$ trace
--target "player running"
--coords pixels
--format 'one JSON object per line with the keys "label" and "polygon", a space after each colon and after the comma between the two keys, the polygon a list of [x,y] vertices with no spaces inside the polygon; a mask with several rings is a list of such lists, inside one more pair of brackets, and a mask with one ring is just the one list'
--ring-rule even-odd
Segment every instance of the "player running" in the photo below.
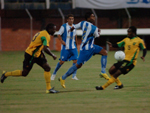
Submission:
{"label": "player running", "polygon": [[[77,61],[78,53],[77,48],[77,44],[76,46],[77,42],[76,30],[75,28],[72,32],[68,32],[68,30],[72,27],[74,27],[73,23],[74,21],[74,15],[70,14],[68,15],[67,16],[67,23],[63,24],[60,29],[58,33],[58,39],[60,40],[61,44],[61,51],[60,60],[57,64],[55,69],[51,77],[51,80],[54,80],[56,76],[56,74],[57,72],[64,63],[64,62],[70,60],[68,61],[73,60],[73,65],[75,65]],[[78,78],[76,76],[76,70],[73,74],[72,79],[74,80],[78,80]]]}
{"label": "player running", "polygon": [[80,46],[80,52],[76,65],[74,65],[61,77],[59,79],[60,82],[62,87],[65,88],[65,79],[77,70],[77,69],[81,68],[82,64],[83,64],[89,60],[92,56],[93,55],[98,54],[102,55],[101,60],[102,70],[101,72],[103,76],[107,79],[109,79],[109,77],[107,75],[105,70],[107,61],[107,54],[106,50],[105,50],[101,47],[97,45],[93,44],[95,38],[100,36],[100,32],[98,28],[91,23],[94,23],[95,21],[95,17],[93,13],[89,12],[85,14],[85,17],[86,21],[83,21],[77,24],[69,30],[71,31],[75,29],[81,28],[83,32],[82,37],[82,42]]}
{"label": "player running", "polygon": [[124,49],[125,55],[126,55],[124,60],[120,62],[115,63],[109,70],[109,71],[111,78],[102,86],[96,86],[96,89],[99,90],[103,90],[110,85],[115,82],[117,83],[117,84],[114,89],[119,89],[123,88],[123,84],[121,82],[118,77],[122,74],[126,74],[133,69],[136,64],[137,61],[136,60],[138,56],[140,49],[143,49],[143,56],[141,58],[144,62],[145,60],[146,53],[147,51],[143,40],[137,36],[136,35],[136,29],[137,31],[136,27],[132,26],[130,27],[129,28],[127,32],[128,32],[128,37],[127,37],[121,41],[116,44],[111,44],[110,42],[106,42],[108,43],[110,47],[124,47]]}
{"label": "player running", "polygon": [[[48,55],[49,55],[53,57],[53,58],[55,61],[57,57],[50,51],[49,46],[51,36],[55,33],[56,29],[56,26],[53,24],[51,23],[46,26],[46,30],[41,31],[37,33],[36,33],[27,49],[25,51],[25,55],[24,53],[25,58],[23,62],[23,70],[17,70],[10,72],[3,72],[2,76],[1,77],[1,83],[3,83],[6,78],[10,76],[16,77],[20,77],[21,76],[26,77],[32,68],[33,64],[36,63],[44,69],[44,75],[46,83],[46,93],[57,93],[59,92],[55,90],[51,87],[50,82],[50,75],[51,77],[50,69],[51,69],[44,54],[45,51]],[[44,49],[44,53],[43,51]]]}

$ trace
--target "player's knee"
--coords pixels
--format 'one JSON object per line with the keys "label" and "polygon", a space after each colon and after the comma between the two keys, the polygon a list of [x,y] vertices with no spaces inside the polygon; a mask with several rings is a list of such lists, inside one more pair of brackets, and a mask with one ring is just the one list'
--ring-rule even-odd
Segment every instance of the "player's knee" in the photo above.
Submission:
{"label": "player's knee", "polygon": [[113,74],[113,72],[110,68],[109,70],[109,73],[112,74]]}
{"label": "player's knee", "polygon": [[50,68],[52,67],[48,66],[43,69],[48,72],[52,69]]}
{"label": "player's knee", "polygon": [[77,60],[73,60],[73,63],[77,63]]}
{"label": "player's knee", "polygon": [[107,56],[107,52],[108,51],[104,50],[103,55],[106,56]]}
{"label": "player's knee", "polygon": [[77,63],[76,66],[78,69],[82,67],[82,64],[78,65]]}
{"label": "player's knee", "polygon": [[102,49],[99,54],[106,56],[107,56],[107,51],[104,49]]}
{"label": "player's knee", "polygon": [[29,72],[25,71],[22,71],[22,76],[25,77],[27,76]]}
{"label": "player's knee", "polygon": [[60,65],[64,64],[65,61],[60,61],[60,63],[59,61]]}

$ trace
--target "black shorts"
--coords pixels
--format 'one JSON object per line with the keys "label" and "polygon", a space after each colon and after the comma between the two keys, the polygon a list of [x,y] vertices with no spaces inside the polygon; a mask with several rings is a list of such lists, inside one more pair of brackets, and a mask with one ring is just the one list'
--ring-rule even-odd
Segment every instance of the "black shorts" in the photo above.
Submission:
{"label": "black shorts", "polygon": [[25,52],[24,56],[25,58],[23,62],[23,68],[29,70],[29,72],[32,68],[34,63],[36,63],[40,66],[44,66],[42,65],[48,62],[47,61],[45,55],[43,53],[37,58],[32,56]]}
{"label": "black shorts", "polygon": [[124,60],[119,62],[118,62],[113,65],[115,66],[118,71],[118,69],[124,74],[126,74],[134,68],[133,62],[132,64],[130,61]]}

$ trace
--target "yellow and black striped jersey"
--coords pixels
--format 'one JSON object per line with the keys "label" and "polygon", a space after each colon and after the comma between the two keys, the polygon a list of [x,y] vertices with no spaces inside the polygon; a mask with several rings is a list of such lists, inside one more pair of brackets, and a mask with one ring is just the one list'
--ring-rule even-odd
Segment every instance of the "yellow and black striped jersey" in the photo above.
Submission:
{"label": "yellow and black striped jersey", "polygon": [[146,49],[145,45],[143,40],[137,36],[132,38],[131,39],[127,37],[125,38],[121,41],[117,43],[119,47],[124,47],[124,51],[126,56],[125,55],[125,60],[127,60],[131,62],[132,62],[135,66],[137,61],[136,60],[138,56],[140,49]]}
{"label": "yellow and black striped jersey", "polygon": [[50,36],[46,30],[42,30],[44,31],[41,31],[37,33],[36,33],[31,42],[27,49],[26,48],[25,52],[32,56],[37,57],[39,57],[44,46],[49,46],[50,38]]}

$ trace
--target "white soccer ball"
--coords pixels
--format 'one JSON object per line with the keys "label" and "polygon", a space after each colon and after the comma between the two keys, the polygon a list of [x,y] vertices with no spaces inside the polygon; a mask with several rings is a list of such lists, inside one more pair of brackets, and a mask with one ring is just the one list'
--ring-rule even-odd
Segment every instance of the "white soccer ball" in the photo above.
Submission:
{"label": "white soccer ball", "polygon": [[116,51],[114,55],[115,59],[118,61],[123,61],[125,57],[125,53],[122,51]]}

